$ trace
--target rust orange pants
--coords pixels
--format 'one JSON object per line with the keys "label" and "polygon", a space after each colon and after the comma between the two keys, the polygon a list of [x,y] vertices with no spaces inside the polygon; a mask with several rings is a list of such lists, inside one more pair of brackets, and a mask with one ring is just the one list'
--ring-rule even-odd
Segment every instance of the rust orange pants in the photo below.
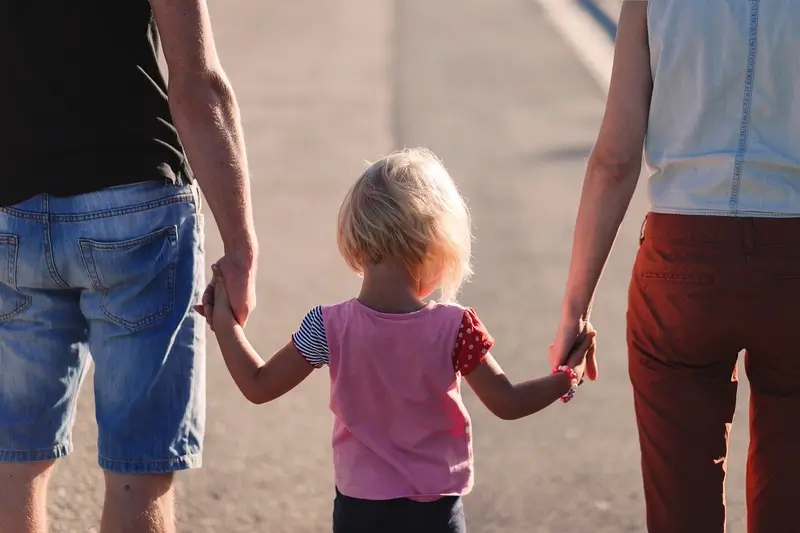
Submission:
{"label": "rust orange pants", "polygon": [[629,289],[628,326],[629,372],[633,387],[642,458],[643,480],[649,533],[722,533],[725,529],[725,476],[729,433],[734,416],[737,387],[737,361],[739,352],[745,349],[745,368],[751,387],[749,416],[750,432],[746,488],[749,533],[799,533],[800,522],[793,513],[800,507],[800,307],[800,218],[785,219],[745,218],[651,214],[646,219]]}

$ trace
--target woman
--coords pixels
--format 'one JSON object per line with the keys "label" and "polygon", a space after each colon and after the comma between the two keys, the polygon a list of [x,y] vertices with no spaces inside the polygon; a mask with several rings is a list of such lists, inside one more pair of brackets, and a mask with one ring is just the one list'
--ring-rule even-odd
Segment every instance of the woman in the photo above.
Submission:
{"label": "woman", "polygon": [[[800,530],[795,519],[786,515],[795,505],[794,483],[800,478],[800,367],[800,350],[794,330],[794,313],[800,297],[800,16],[797,0],[625,0],[619,23],[614,66],[605,116],[587,170],[578,216],[563,311],[551,364],[557,365],[582,331],[590,313],[594,291],[638,181],[643,146],[649,170],[648,188],[651,208],[644,225],[629,290],[628,329],[629,372],[633,387],[641,450],[648,528],[650,533],[722,533],[725,528],[724,485],[728,434],[734,413],[737,387],[736,368],[738,353],[746,349],[745,366],[751,386],[750,411],[751,439],[747,464],[748,530],[752,533],[776,533]],[[590,360],[587,377],[597,378],[597,364]]]}

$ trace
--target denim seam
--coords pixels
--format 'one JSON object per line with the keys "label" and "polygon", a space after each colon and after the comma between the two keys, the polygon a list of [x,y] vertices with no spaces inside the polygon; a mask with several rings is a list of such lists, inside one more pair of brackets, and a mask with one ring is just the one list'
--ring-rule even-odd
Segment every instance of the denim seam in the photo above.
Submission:
{"label": "denim seam", "polygon": [[[9,246],[7,248],[6,261],[7,275],[12,289],[16,291],[17,287],[16,278],[18,249],[19,241],[17,235],[5,235],[0,238],[0,243],[4,243]],[[8,320],[30,308],[32,304],[32,297],[23,294],[24,302],[14,310],[0,316],[0,322]]]}
{"label": "denim seam", "polygon": [[202,452],[186,454],[167,459],[147,461],[115,460],[98,453],[98,462],[103,469],[113,472],[120,473],[141,473],[145,472],[154,473],[165,472],[195,468],[199,468],[202,464]]}
{"label": "denim seam", "polygon": [[757,49],[758,33],[759,0],[750,0],[750,14],[747,71],[746,75],[740,127],[739,143],[735,160],[729,204],[730,212],[738,213],[738,207],[742,168],[747,147],[747,142],[749,131],[749,124],[752,101]]}
{"label": "denim seam", "polygon": [[18,249],[18,238],[13,235],[8,235],[0,238],[0,243],[4,243],[8,245],[6,261],[7,275],[12,288],[16,288],[16,264]]}
{"label": "denim seam", "polygon": [[69,286],[60,275],[56,266],[52,251],[51,222],[49,214],[49,195],[43,195],[44,210],[46,218],[44,220],[44,233],[43,237],[45,257],[46,263],[52,279],[56,284],[66,288]]}
{"label": "denim seam", "polygon": [[31,307],[32,303],[30,297],[25,296],[25,302],[13,311],[0,316],[0,322],[4,322],[25,311]]}
{"label": "denim seam", "polygon": [[110,250],[115,250],[129,248],[154,241],[163,234],[167,234],[168,239],[174,243],[172,244],[177,244],[177,225],[171,225],[142,236],[136,238],[118,242],[103,242],[85,238],[79,239],[82,245],[86,245],[89,249]]}
{"label": "denim seam", "polygon": [[193,194],[183,193],[171,197],[123,208],[119,208],[91,213],[69,215],[65,214],[53,214],[30,212],[21,210],[11,207],[0,207],[0,213],[5,213],[11,216],[26,219],[30,219],[45,222],[49,220],[60,222],[83,222],[92,220],[96,220],[141,212],[176,203],[187,203],[196,204]]}
{"label": "denim seam", "polygon": [[0,461],[5,462],[30,462],[46,460],[52,460],[65,457],[73,452],[72,442],[68,441],[63,443],[59,443],[49,448],[36,449],[30,450],[0,449]]}
{"label": "denim seam", "polygon": [[[80,391],[89,372],[91,363],[85,359],[83,359],[82,366],[76,388],[76,396]],[[69,419],[67,425],[70,429],[70,433],[77,419],[77,414],[79,406],[77,401],[73,401],[71,410],[68,414]],[[71,436],[69,441],[71,447]]]}

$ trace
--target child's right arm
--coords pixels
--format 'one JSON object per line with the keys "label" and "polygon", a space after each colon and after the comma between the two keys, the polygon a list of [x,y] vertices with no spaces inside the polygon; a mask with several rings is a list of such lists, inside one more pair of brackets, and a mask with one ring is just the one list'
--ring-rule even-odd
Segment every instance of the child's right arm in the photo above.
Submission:
{"label": "child's right arm", "polygon": [[[490,354],[486,354],[482,362],[464,377],[467,382],[484,405],[494,414],[503,420],[514,420],[528,416],[541,410],[558,400],[570,391],[571,383],[570,376],[564,372],[558,372],[548,376],[514,384],[507,378],[499,364]],[[582,377],[587,353],[595,349],[595,332],[591,331],[583,340],[581,345],[572,351],[566,365],[574,370],[580,381]]]}
{"label": "child's right arm", "polygon": [[292,342],[288,343],[265,362],[249,342],[242,327],[236,320],[231,309],[224,282],[219,271],[215,268],[214,300],[212,305],[214,332],[227,367],[235,383],[247,400],[255,404],[262,404],[278,398],[293,389],[309,376],[315,368],[303,356]]}

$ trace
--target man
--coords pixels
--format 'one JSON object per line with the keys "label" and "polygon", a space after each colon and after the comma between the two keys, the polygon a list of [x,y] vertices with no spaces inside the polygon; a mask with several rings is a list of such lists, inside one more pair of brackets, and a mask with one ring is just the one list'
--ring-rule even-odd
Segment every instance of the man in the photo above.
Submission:
{"label": "man", "polygon": [[[204,324],[192,307],[201,299],[204,283],[203,232],[195,175],[221,231],[225,252],[220,261],[238,320],[244,322],[253,306],[257,248],[252,216],[248,171],[236,99],[216,54],[205,0],[86,0],[82,2],[0,0],[0,98],[5,105],[0,124],[0,533],[42,533],[46,531],[46,490],[55,460],[69,453],[78,389],[91,357],[94,361],[99,457],[106,485],[101,532],[174,532],[172,489],[174,471],[200,467],[205,417]],[[169,70],[169,91],[156,62],[160,35]]]}

